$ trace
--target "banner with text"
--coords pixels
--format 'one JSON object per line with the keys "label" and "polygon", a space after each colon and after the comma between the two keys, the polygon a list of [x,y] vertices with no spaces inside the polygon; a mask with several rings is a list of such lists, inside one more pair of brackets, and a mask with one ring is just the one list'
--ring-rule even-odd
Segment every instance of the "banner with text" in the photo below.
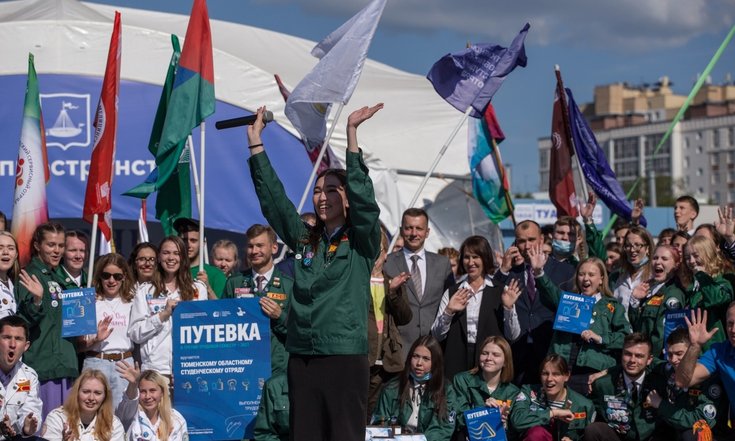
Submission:
{"label": "banner with text", "polygon": [[180,302],[174,310],[172,335],[173,343],[174,406],[186,419],[191,440],[231,440],[252,439],[254,423],[264,384],[271,374],[270,355],[270,320],[263,315],[257,297],[208,301]]}

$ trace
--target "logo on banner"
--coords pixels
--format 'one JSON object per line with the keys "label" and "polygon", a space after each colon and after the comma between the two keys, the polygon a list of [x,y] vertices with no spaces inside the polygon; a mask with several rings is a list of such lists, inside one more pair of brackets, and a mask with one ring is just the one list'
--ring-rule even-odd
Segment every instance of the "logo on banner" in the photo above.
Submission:
{"label": "logo on banner", "polygon": [[[91,142],[91,131],[90,94],[54,93],[56,94],[41,94],[40,99],[46,122],[46,136],[47,146],[56,146],[66,150],[71,147],[88,147]],[[55,121],[49,126],[48,121]]]}

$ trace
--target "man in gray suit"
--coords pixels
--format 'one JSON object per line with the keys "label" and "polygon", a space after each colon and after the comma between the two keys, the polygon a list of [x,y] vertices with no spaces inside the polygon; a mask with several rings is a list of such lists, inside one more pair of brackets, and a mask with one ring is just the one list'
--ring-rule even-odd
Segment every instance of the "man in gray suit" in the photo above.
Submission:
{"label": "man in gray suit", "polygon": [[409,208],[403,213],[400,234],[404,244],[402,249],[389,255],[384,265],[384,273],[387,278],[391,279],[403,273],[407,273],[411,276],[403,286],[412,312],[412,320],[407,324],[399,327],[403,348],[404,358],[412,343],[420,336],[430,334],[432,325],[436,315],[443,292],[454,283],[449,260],[445,257],[434,253],[424,251],[424,244],[430,230],[428,224],[428,214],[421,208]]}

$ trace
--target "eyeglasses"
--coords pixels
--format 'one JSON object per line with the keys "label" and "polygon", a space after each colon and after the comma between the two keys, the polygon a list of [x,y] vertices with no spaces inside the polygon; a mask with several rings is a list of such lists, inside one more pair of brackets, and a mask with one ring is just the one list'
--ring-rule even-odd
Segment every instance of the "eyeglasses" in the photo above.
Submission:
{"label": "eyeglasses", "polygon": [[138,263],[155,263],[156,259],[156,257],[139,257],[134,260]]}
{"label": "eyeglasses", "polygon": [[122,281],[124,277],[123,273],[116,273],[102,272],[101,275],[102,280],[107,280],[113,277],[115,281]]}
{"label": "eyeglasses", "polygon": [[637,251],[642,249],[643,248],[647,247],[647,245],[643,243],[639,243],[635,244],[625,243],[627,244],[624,244],[623,248],[627,250],[632,250]]}

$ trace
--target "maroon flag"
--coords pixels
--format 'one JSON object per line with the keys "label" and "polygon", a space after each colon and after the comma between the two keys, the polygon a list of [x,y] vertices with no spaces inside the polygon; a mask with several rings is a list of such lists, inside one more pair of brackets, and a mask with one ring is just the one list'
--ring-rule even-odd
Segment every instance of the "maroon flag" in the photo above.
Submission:
{"label": "maroon flag", "polygon": [[565,122],[564,108],[565,102],[562,95],[564,91],[560,76],[558,77],[553,106],[550,165],[549,182],[549,196],[557,211],[557,216],[578,216],[577,205],[577,197],[575,191],[571,160],[573,150],[570,140],[569,126]]}
{"label": "maroon flag", "polygon": [[92,223],[94,214],[99,214],[98,226],[107,241],[111,241],[112,237],[111,224],[111,191],[116,143],[117,115],[117,105],[120,77],[121,32],[120,13],[116,11],[107,61],[107,65],[94,123],[95,128],[94,147],[92,153],[84,203],[83,216],[85,221]]}

